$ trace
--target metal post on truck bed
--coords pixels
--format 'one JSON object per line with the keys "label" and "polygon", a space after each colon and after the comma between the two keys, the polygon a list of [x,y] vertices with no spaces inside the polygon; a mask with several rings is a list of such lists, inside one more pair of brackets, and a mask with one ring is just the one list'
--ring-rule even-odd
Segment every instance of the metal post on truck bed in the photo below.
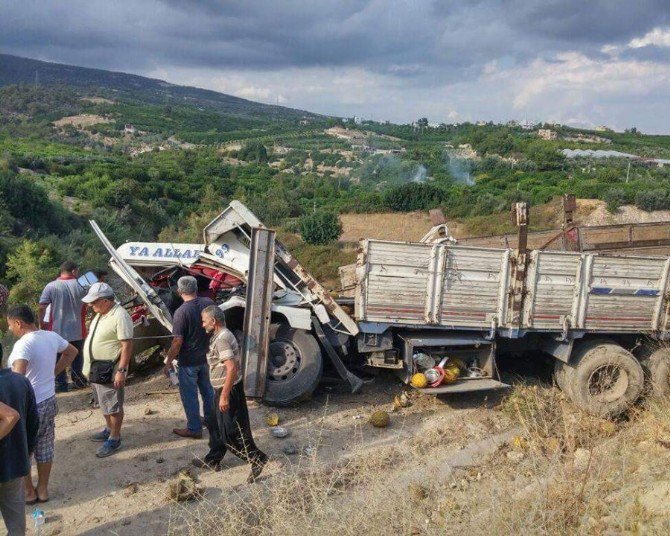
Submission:
{"label": "metal post on truck bed", "polygon": [[518,202],[513,205],[512,212],[513,220],[518,228],[518,238],[516,255],[513,257],[514,261],[513,268],[513,288],[510,302],[510,307],[512,315],[512,323],[520,326],[522,321],[522,312],[526,289],[526,274],[528,262],[528,252],[527,248],[529,217],[529,209],[527,203],[523,202]]}
{"label": "metal post on truck bed", "polygon": [[245,396],[253,398],[261,398],[265,395],[269,350],[270,327],[275,257],[275,231],[265,228],[253,227],[251,231],[250,258],[248,276],[248,282],[243,331],[242,360]]}

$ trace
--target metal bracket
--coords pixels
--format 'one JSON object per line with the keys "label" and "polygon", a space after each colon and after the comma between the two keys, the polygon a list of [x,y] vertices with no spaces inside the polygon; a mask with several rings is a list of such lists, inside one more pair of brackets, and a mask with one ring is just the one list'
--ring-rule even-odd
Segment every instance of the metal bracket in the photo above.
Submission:
{"label": "metal bracket", "polygon": [[320,324],[316,318],[312,318],[312,323],[315,333],[332,362],[341,378],[348,381],[351,386],[352,393],[356,393],[360,391],[364,383],[362,379],[350,372],[346,367],[326,336]]}

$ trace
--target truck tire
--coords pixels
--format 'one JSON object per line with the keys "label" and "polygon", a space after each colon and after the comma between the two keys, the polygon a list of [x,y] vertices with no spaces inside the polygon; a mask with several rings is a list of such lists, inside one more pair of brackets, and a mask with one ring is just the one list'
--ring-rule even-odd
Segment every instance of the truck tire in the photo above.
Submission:
{"label": "truck tire", "polygon": [[667,397],[670,393],[670,348],[662,347],[647,349],[640,358],[640,362],[646,377],[651,395],[657,397]]}
{"label": "truck tire", "polygon": [[611,340],[596,339],[584,343],[578,348],[573,362],[574,370],[567,377],[568,393],[573,402],[583,410],[591,414],[603,417],[614,417],[622,413],[638,400],[644,389],[644,375],[641,365],[632,354]]}
{"label": "truck tire", "polygon": [[292,328],[285,324],[272,325],[271,333],[276,329],[276,333],[270,343],[270,353],[266,386],[266,391],[263,401],[267,404],[275,406],[289,406],[310,397],[320,381],[323,367],[323,361],[320,348],[315,338],[308,331]]}

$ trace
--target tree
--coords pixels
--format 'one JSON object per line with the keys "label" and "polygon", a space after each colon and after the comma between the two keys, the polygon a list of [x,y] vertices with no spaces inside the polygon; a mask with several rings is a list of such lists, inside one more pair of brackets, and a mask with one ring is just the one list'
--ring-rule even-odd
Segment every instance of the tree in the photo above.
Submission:
{"label": "tree", "polygon": [[260,163],[268,163],[268,157],[267,150],[264,145],[258,142],[249,142],[238,152],[238,159],[246,161]]}
{"label": "tree", "polygon": [[25,240],[15,251],[8,256],[7,265],[7,277],[13,283],[10,292],[10,300],[15,303],[35,303],[43,288],[57,273],[58,263],[53,260],[52,252],[42,243],[29,240]]}
{"label": "tree", "polygon": [[544,171],[559,170],[564,168],[566,163],[566,156],[552,147],[548,146],[541,142],[534,142],[528,146],[527,155],[535,162],[539,171]]}
{"label": "tree", "polygon": [[337,214],[327,211],[320,210],[314,213],[302,217],[299,222],[299,231],[304,241],[310,244],[317,245],[325,244],[338,239],[342,232],[342,226]]}
{"label": "tree", "polygon": [[428,127],[428,119],[424,117],[423,118],[419,118],[416,122],[416,124],[420,131],[422,131],[426,128]]}

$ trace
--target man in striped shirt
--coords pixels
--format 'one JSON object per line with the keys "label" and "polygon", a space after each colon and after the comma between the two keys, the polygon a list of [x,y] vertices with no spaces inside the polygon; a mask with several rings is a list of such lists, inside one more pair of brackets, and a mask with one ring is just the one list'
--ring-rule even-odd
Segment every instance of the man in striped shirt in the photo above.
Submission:
{"label": "man in striped shirt", "polygon": [[197,459],[192,462],[196,467],[207,467],[218,471],[225,452],[229,450],[252,466],[247,482],[253,483],[260,474],[268,458],[255,444],[252,435],[241,374],[239,345],[232,332],[226,328],[224,311],[212,304],[202,311],[203,326],[207,332],[212,333],[207,358],[210,369],[210,380],[215,391],[214,402],[214,422],[208,423],[210,451],[203,460]]}

